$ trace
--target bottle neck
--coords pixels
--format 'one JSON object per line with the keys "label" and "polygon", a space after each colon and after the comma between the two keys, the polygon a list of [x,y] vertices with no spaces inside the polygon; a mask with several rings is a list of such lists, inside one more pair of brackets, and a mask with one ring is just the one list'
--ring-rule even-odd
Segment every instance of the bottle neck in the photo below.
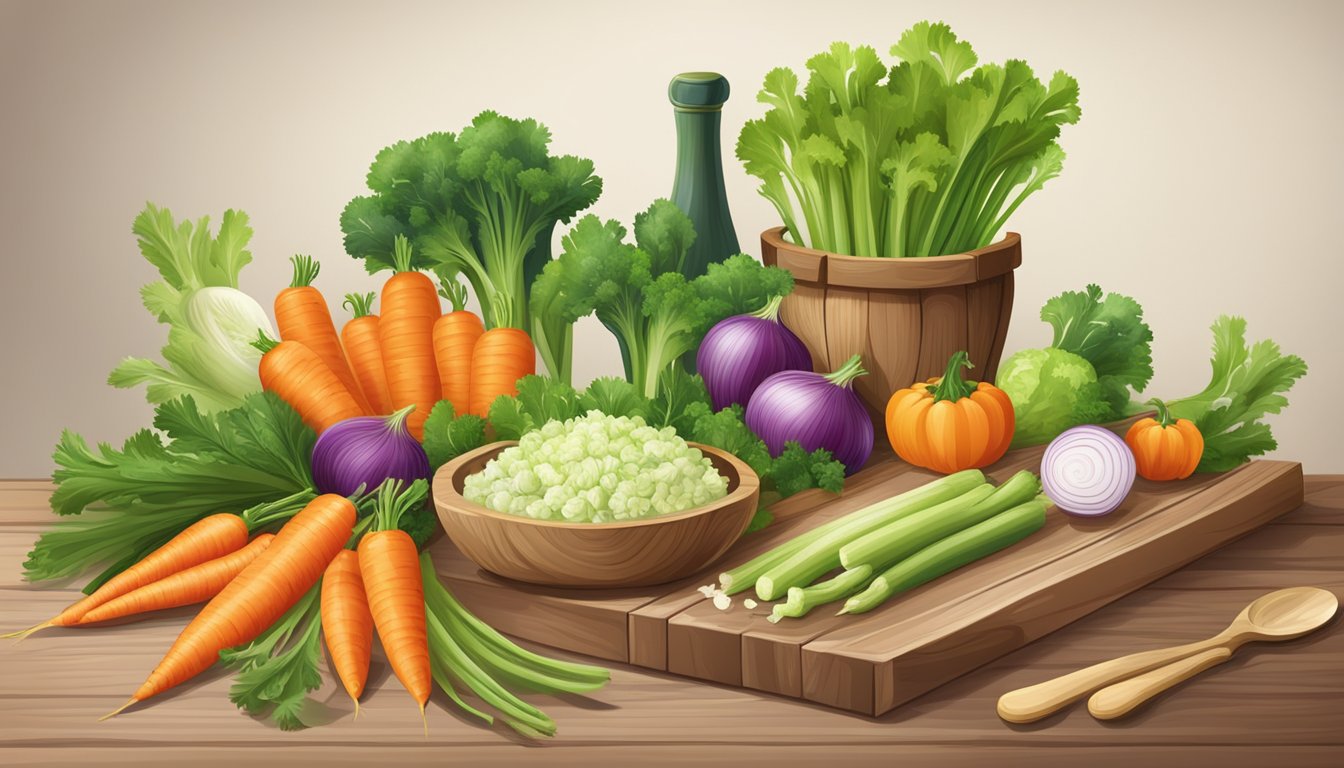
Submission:
{"label": "bottle neck", "polygon": [[686,272],[689,277],[704,273],[708,264],[740,251],[728,204],[725,185],[721,141],[722,112],[717,109],[698,110],[676,107],[674,111],[677,140],[677,159],[671,200],[691,218],[696,228],[696,239],[687,258]]}

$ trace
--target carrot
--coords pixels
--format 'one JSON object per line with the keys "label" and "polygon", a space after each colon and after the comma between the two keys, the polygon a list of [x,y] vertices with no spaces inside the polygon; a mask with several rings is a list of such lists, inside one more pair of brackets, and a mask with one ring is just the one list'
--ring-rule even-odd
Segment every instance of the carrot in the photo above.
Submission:
{"label": "carrot", "polygon": [[326,493],[316,498],[282,527],[268,548],[239,573],[184,629],[158,665],[126,704],[103,718],[112,717],[131,705],[168,690],[214,665],[220,651],[253,640],[297,602],[316,583],[331,560],[344,546],[353,531],[356,515],[355,505],[347,498]]}
{"label": "carrot", "polygon": [[365,413],[346,387],[324,362],[304,344],[292,341],[276,342],[259,331],[259,339],[252,344],[263,353],[259,371],[262,388],[278,395],[294,409],[308,426],[319,433],[339,422]]}
{"label": "carrot", "polygon": [[473,351],[470,383],[469,412],[482,417],[487,417],[490,406],[499,395],[517,395],[516,381],[523,376],[535,373],[535,349],[527,332],[509,327],[498,327],[484,332],[477,341]]}
{"label": "carrot", "polygon": [[290,258],[294,268],[291,285],[276,295],[274,310],[281,341],[299,342],[314,352],[338,378],[366,414],[373,412],[348,364],[324,297],[311,283],[320,272],[320,263],[308,256],[297,255]]}
{"label": "carrot", "polygon": [[372,531],[364,535],[358,545],[358,561],[374,624],[390,665],[397,677],[419,705],[423,718],[432,683],[423,586],[420,576],[417,548],[410,536],[397,528],[401,515],[424,502],[427,489],[425,480],[414,481],[403,493],[401,480],[386,480],[379,486]]}
{"label": "carrot", "polygon": [[206,517],[187,527],[163,545],[105,583],[96,591],[68,607],[55,617],[30,629],[4,636],[22,638],[48,626],[70,626],[77,623],[90,611],[115,599],[176,573],[229,554],[242,548],[247,544],[248,526],[243,518],[235,514],[221,513]]}
{"label": "carrot", "polygon": [[147,612],[204,602],[215,596],[235,577],[271,544],[275,536],[269,533],[260,535],[241,549],[186,569],[145,585],[89,611],[77,623],[81,625],[110,620]]}
{"label": "carrot", "polygon": [[455,280],[444,277],[440,294],[450,301],[454,310],[439,317],[434,324],[432,337],[435,356],[441,387],[441,398],[450,402],[456,415],[468,413],[473,350],[478,339],[484,332],[482,321],[477,315],[465,309],[466,288]]}
{"label": "carrot", "polygon": [[320,609],[323,635],[335,669],[346,691],[354,702],[356,718],[359,712],[359,699],[366,683],[371,657],[373,622],[361,575],[359,557],[355,551],[345,549],[338,553],[326,569],[322,580]]}
{"label": "carrot", "polygon": [[370,314],[374,293],[356,294],[346,294],[344,305],[352,310],[353,318],[344,325],[341,331],[341,338],[348,363],[372,411],[378,415],[390,414],[394,411],[388,387],[379,337],[379,316]]}
{"label": "carrot", "polygon": [[438,295],[430,278],[411,267],[412,248],[404,235],[396,238],[393,263],[396,273],[385,282],[382,292],[379,334],[386,376],[394,410],[399,410],[409,405],[417,406],[408,417],[408,429],[416,439],[422,439],[424,422],[441,394],[432,341],[434,323],[440,315]]}

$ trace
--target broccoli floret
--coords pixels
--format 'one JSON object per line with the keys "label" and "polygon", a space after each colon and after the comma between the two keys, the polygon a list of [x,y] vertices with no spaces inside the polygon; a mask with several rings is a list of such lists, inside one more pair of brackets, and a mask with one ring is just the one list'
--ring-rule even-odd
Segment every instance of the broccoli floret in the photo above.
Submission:
{"label": "broccoli floret", "polygon": [[627,232],[619,223],[586,216],[563,238],[563,253],[544,270],[540,280],[551,307],[570,320],[594,313],[621,343],[627,378],[645,398],[652,399],[661,393],[660,383],[675,360],[694,349],[711,326],[726,317],[759,309],[773,296],[789,292],[793,280],[786,271],[764,267],[746,255],[736,255],[722,264],[711,265],[706,274],[689,281],[681,270],[695,235],[690,219],[674,204],[663,198],[635,217],[635,245],[624,242]]}

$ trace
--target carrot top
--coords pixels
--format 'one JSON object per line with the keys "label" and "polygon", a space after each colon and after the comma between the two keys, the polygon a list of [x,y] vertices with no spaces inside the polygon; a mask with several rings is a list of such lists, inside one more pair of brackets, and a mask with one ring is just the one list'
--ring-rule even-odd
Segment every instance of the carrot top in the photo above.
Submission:
{"label": "carrot top", "polygon": [[306,507],[317,495],[310,487],[273,501],[256,505],[247,509],[240,515],[246,523],[249,531],[254,533],[277,523],[284,523]]}
{"label": "carrot top", "polygon": [[399,273],[417,271],[413,264],[413,251],[412,246],[408,238],[404,235],[397,235],[394,242],[393,263],[394,272]]}
{"label": "carrot top", "polygon": [[467,288],[458,281],[455,274],[439,272],[441,287],[438,292],[441,296],[449,301],[454,312],[464,311],[467,297]]}
{"label": "carrot top", "polygon": [[269,337],[264,330],[258,330],[258,338],[249,344],[263,353],[267,353],[276,347],[280,343],[275,339]]}
{"label": "carrot top", "polygon": [[364,294],[354,293],[349,293],[345,295],[345,300],[342,306],[350,309],[355,320],[372,314],[372,307],[376,292],[369,292]]}
{"label": "carrot top", "polygon": [[384,481],[377,489],[372,517],[371,529],[375,531],[386,531],[398,529],[402,518],[406,513],[416,510],[423,506],[427,495],[428,483],[423,479],[415,480],[407,486],[399,479],[390,479]]}
{"label": "carrot top", "polygon": [[293,266],[293,275],[290,288],[298,288],[310,286],[320,272],[320,263],[310,256],[301,254],[292,256],[290,260]]}

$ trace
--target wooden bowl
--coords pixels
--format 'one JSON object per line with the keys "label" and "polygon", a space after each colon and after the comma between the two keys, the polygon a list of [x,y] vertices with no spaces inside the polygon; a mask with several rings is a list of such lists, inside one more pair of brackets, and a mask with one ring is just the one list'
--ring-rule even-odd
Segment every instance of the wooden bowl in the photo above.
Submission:
{"label": "wooden bowl", "polygon": [[434,476],[433,495],[439,518],[449,538],[468,558],[487,571],[518,581],[545,585],[588,588],[652,585],[676,580],[701,570],[719,558],[745,531],[758,506],[760,480],[751,468],[732,455],[709,446],[695,444],[728,481],[727,496],[708,505],[678,513],[630,521],[595,523],[540,520],[496,512],[462,497],[465,478],[483,469],[488,461],[517,442],[501,440],[462,455],[442,466]]}

